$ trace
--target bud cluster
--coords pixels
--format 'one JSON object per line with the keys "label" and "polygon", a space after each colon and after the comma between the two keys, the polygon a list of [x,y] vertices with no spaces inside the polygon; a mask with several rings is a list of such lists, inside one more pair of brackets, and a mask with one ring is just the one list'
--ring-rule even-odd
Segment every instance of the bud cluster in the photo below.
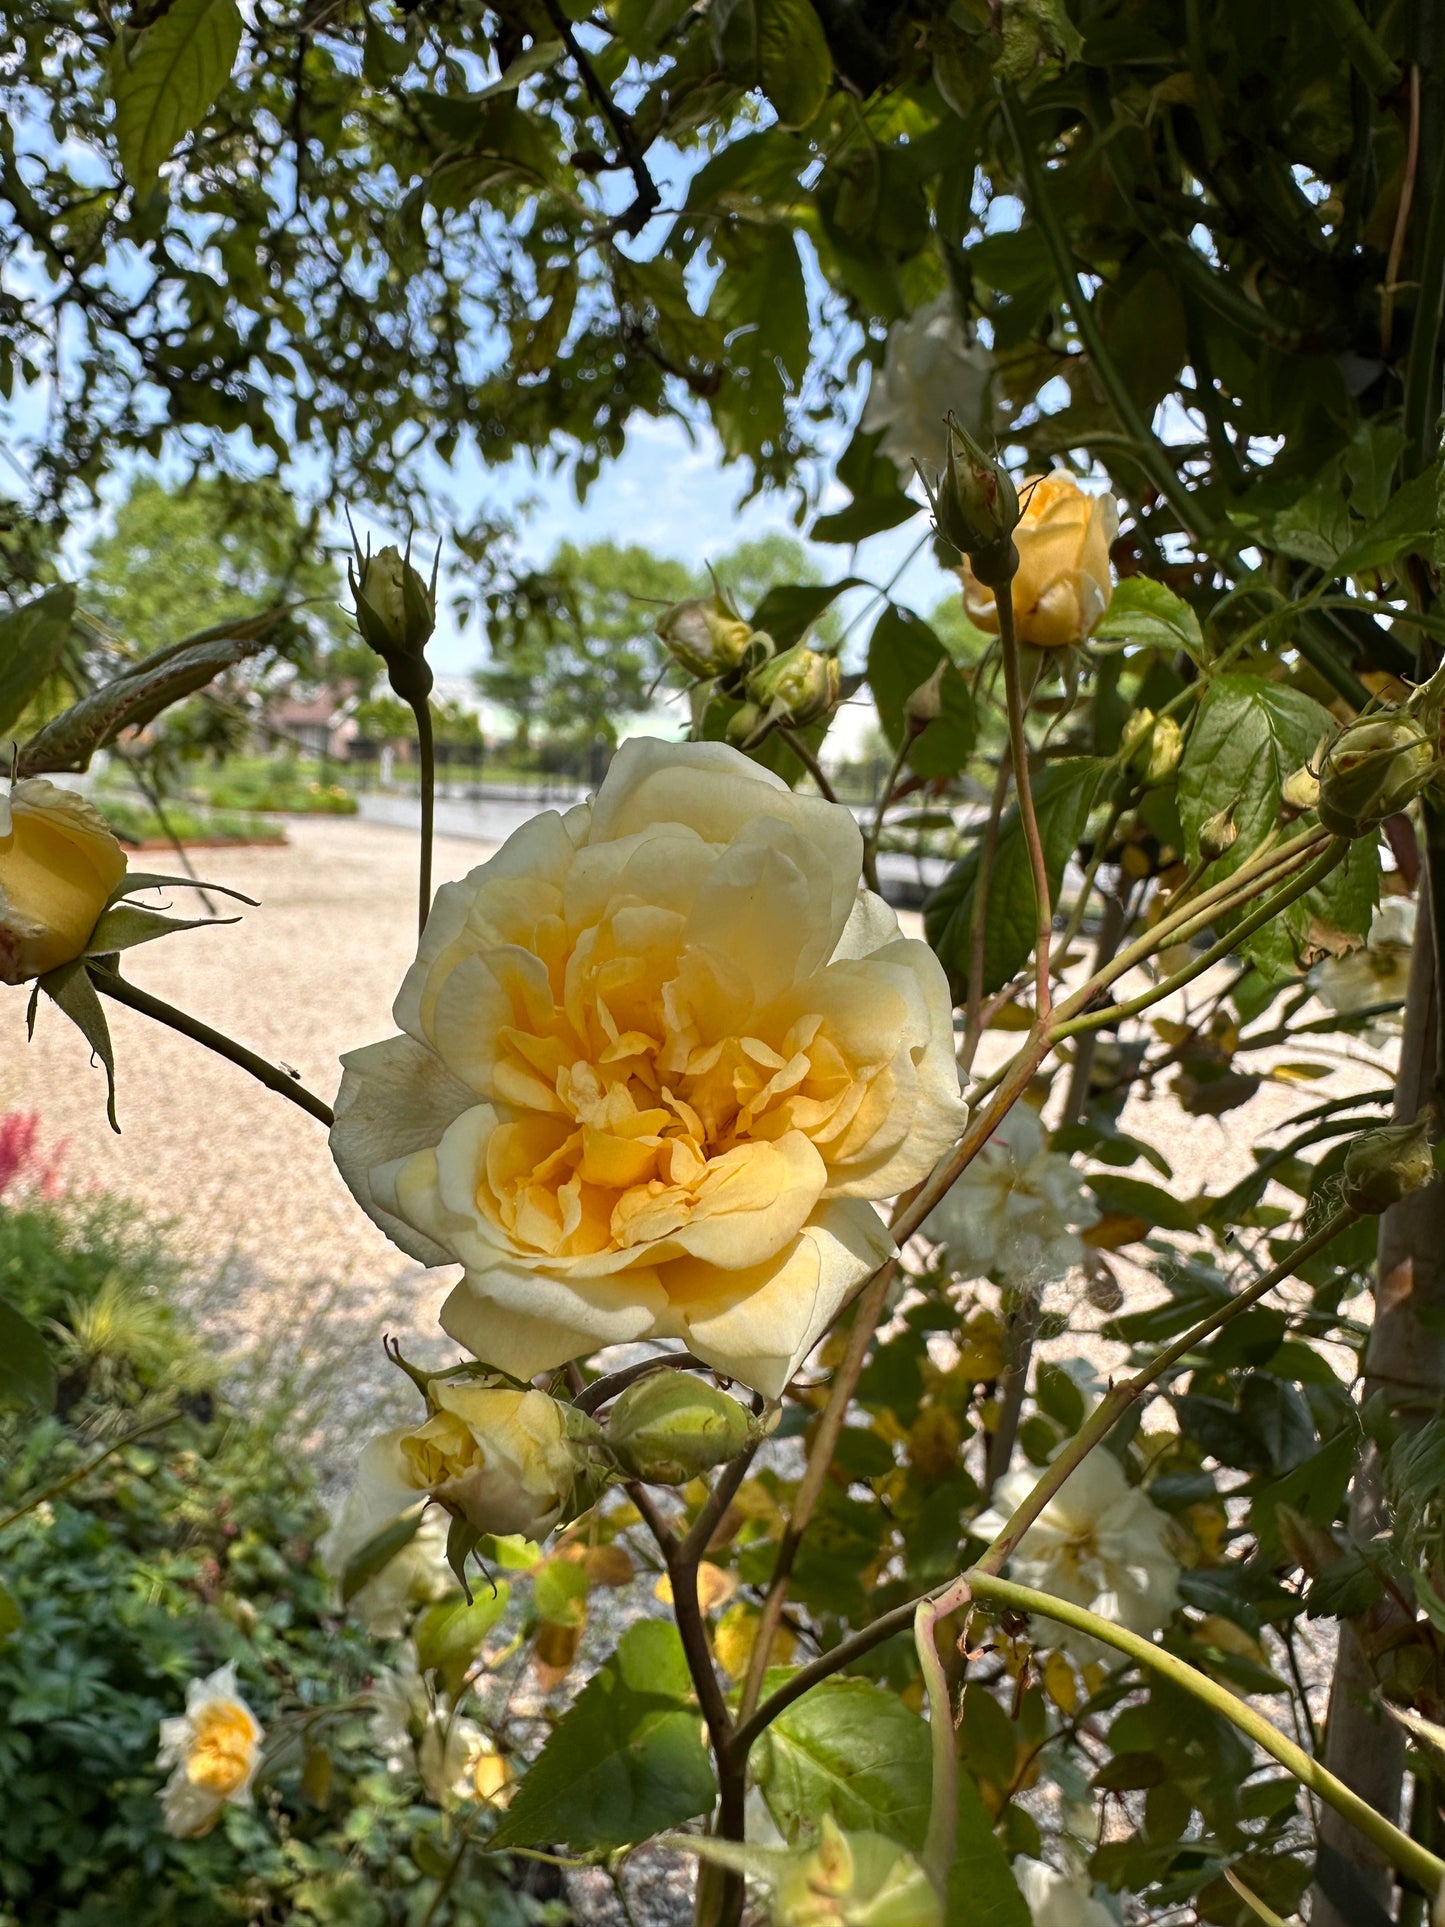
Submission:
{"label": "bud cluster", "polygon": [[1319,792],[1316,806],[1322,825],[1336,835],[1355,838],[1368,834],[1390,816],[1405,809],[1434,779],[1438,763],[1432,733],[1407,709],[1363,717],[1343,727],[1325,749],[1318,772]]}
{"label": "bud cluster", "polygon": [[841,696],[841,671],[837,656],[812,648],[804,638],[781,652],[768,632],[751,627],[720,588],[708,597],[691,598],[669,607],[656,624],[657,634],[675,661],[708,690],[709,700],[718,696],[733,706],[726,727],[727,739],[742,749],[753,749],[778,727],[801,728],[830,716]]}

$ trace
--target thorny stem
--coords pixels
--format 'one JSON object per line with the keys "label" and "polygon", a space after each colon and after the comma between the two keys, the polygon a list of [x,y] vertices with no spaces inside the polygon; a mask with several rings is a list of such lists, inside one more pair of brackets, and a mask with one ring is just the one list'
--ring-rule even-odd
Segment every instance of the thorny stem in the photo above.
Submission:
{"label": "thorny stem", "polygon": [[1392,1865],[1418,1882],[1430,1896],[1436,1895],[1445,1879],[1445,1863],[1382,1816],[1232,1691],[1157,1645],[1084,1608],[1001,1578],[980,1567],[963,1576],[972,1597],[1016,1612],[1045,1616],[1093,1637],[1167,1679],[1224,1718],[1283,1765],[1303,1785],[1341,1813],[1371,1840]]}
{"label": "thorny stem", "polygon": [[1051,1006],[1052,911],[1046,858],[1042,845],[1029,777],[1027,736],[1025,731],[1024,704],[1012,605],[1012,578],[995,588],[995,604],[999,623],[1012,761],[1021,825],[1030,860],[1036,903],[1036,1016],[1041,1022]]}
{"label": "thorny stem", "polygon": [[331,1107],[307,1090],[296,1079],[257,1054],[185,1012],[144,991],[115,972],[90,961],[86,967],[97,990],[177,1031],[237,1065],[270,1089],[282,1095],[330,1128],[335,1122]]}

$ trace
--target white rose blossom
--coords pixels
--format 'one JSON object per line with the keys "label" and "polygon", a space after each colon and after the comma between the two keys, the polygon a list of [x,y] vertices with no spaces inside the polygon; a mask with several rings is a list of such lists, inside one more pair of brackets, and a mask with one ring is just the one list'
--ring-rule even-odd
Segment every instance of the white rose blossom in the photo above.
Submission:
{"label": "white rose blossom", "polygon": [[157,1765],[174,1769],[161,1793],[165,1832],[175,1837],[192,1839],[211,1831],[225,1804],[251,1805],[252,1785],[260,1758],[263,1728],[237,1690],[235,1663],[229,1662],[205,1678],[188,1683],[185,1713],[160,1721]]}
{"label": "white rose blossom", "polygon": [[[339,1580],[350,1561],[388,1526],[427,1502],[407,1476],[408,1469],[398,1450],[399,1431],[370,1441],[359,1456],[355,1478],[317,1549],[323,1568]],[[413,1609],[441,1599],[459,1588],[445,1560],[448,1519],[440,1508],[428,1506],[412,1539],[354,1594],[347,1607],[373,1638],[400,1636]]]}
{"label": "white rose blossom", "polygon": [[[1178,1604],[1179,1565],[1168,1545],[1168,1518],[1139,1488],[1131,1486],[1116,1456],[1097,1448],[1075,1469],[1027,1531],[1009,1563],[1011,1575],[1019,1583],[1084,1608],[1129,1631],[1148,1637],[1168,1621]],[[1037,1484],[1037,1472],[1021,1467],[1006,1474],[995,1486],[991,1507],[973,1522],[972,1531],[992,1539]],[[1066,1649],[1082,1662],[1112,1659],[1112,1649],[1088,1635],[1042,1618],[1034,1623],[1039,1642]]]}
{"label": "white rose blossom", "polygon": [[1045,1129],[1036,1112],[1021,1103],[1006,1115],[992,1137],[927,1219],[922,1233],[945,1247],[947,1266],[964,1278],[989,1277],[1001,1285],[1036,1290],[1065,1278],[1083,1259],[1085,1248],[1077,1232],[1096,1222],[1099,1214],[1069,1157],[1047,1149]]}
{"label": "white rose blossom", "polygon": [[945,449],[945,419],[950,410],[965,430],[988,446],[994,437],[993,357],[985,346],[967,343],[951,296],[947,291],[889,329],[883,365],[874,369],[860,426],[866,435],[881,431],[880,452],[895,461],[905,484],[913,478],[915,458],[930,476],[942,469]]}
{"label": "white rose blossom", "polygon": [[1092,1884],[1085,1875],[1062,1872],[1039,1860],[1021,1856],[1013,1862],[1014,1877],[1029,1908],[1034,1927],[1119,1927],[1115,1915],[1094,1895]]}
{"label": "white rose blossom", "polygon": [[342,1175],[363,1207],[402,1249],[426,1265],[461,1263],[465,1274],[442,1308],[443,1327],[478,1357],[519,1380],[610,1344],[674,1337],[715,1368],[775,1397],[862,1281],[895,1249],[873,1204],[919,1182],[956,1139],[965,1117],[954,1056],[951,1000],[940,964],[924,943],[903,938],[891,910],[860,886],[861,832],[847,809],[800,794],[725,744],[625,743],[593,803],[532,819],[464,880],[441,888],[393,1012],[404,1034],[347,1055],[331,1145]]}
{"label": "white rose blossom", "polygon": [[454,1799],[477,1799],[499,1805],[511,1778],[508,1764],[476,1721],[456,1713],[446,1694],[432,1695],[418,1671],[413,1653],[407,1648],[398,1667],[379,1669],[369,1690],[372,1735],[390,1772],[419,1780],[429,1799],[439,1807]]}
{"label": "white rose blossom", "polygon": [[[1343,1016],[1382,1004],[1406,1000],[1416,931],[1417,905],[1413,899],[1390,895],[1375,908],[1366,944],[1340,957],[1331,957],[1314,966],[1308,980],[1321,1004]],[[1361,1029],[1360,1037],[1377,1050],[1387,1048],[1403,1030],[1403,1011],[1381,1012]]]}

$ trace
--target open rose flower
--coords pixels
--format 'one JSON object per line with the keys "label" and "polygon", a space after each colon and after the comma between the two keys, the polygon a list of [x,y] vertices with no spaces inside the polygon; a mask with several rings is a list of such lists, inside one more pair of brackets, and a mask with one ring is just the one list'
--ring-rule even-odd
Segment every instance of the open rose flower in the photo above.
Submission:
{"label": "open rose flower", "polygon": [[127,870],[125,852],[102,818],[85,799],[42,778],[29,778],[0,793],[0,983],[14,984],[46,974],[81,955],[109,898]]}
{"label": "open rose flower", "polygon": [[[1112,495],[1086,493],[1068,472],[1060,471],[1018,485],[1023,514],[1012,536],[1020,561],[1010,588],[1017,640],[1042,648],[1062,647],[1087,640],[1103,616],[1114,593],[1109,554],[1117,528],[1117,509]],[[999,622],[994,590],[978,582],[965,562],[961,570],[967,615],[980,628],[997,633]]]}
{"label": "open rose flower", "polygon": [[207,1677],[188,1683],[185,1714],[161,1720],[157,1765],[174,1768],[161,1794],[165,1830],[174,1837],[191,1838],[210,1832],[225,1804],[250,1805],[252,1784],[261,1754],[263,1728],[237,1690],[235,1663],[231,1661]]}
{"label": "open rose flower", "polygon": [[536,817],[468,877],[441,889],[393,1012],[404,1034],[347,1055],[331,1145],[342,1175],[361,1204],[401,1248],[425,1264],[462,1263],[466,1273],[443,1307],[443,1327],[482,1360],[521,1378],[612,1343],[678,1337],[710,1365],[775,1396],[857,1286],[893,1249],[873,1205],[921,1179],[962,1128],[950,1000],[941,966],[923,943],[902,938],[891,911],[860,887],[861,833],[846,809],[800,795],[726,745],[635,740],[623,746],[592,805]]}

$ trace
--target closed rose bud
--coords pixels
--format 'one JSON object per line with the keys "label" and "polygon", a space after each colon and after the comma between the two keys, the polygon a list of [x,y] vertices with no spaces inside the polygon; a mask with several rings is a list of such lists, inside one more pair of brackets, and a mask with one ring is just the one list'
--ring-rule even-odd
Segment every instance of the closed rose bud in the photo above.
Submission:
{"label": "closed rose bud", "polygon": [[1406,1196],[1430,1184],[1436,1175],[1427,1121],[1423,1117],[1413,1123],[1382,1127],[1354,1139],[1345,1157],[1342,1176],[1344,1202],[1364,1214],[1382,1213]]}
{"label": "closed rose bud", "polygon": [[384,660],[392,690],[409,702],[424,701],[434,682],[423,653],[435,627],[436,566],[429,583],[400,551],[390,544],[373,556],[358,549],[348,567],[348,582],[356,604],[355,619],[363,640]]}
{"label": "closed rose bud", "polygon": [[709,680],[741,666],[754,632],[724,596],[716,593],[712,596],[687,599],[668,608],[656,623],[657,634],[676,661],[696,677]]}
{"label": "closed rose bud", "polygon": [[931,676],[913,690],[904,703],[904,718],[910,734],[918,734],[942,714],[942,680],[949,666],[948,659],[941,659]]}
{"label": "closed rose bud", "polygon": [[1020,518],[1019,499],[1011,477],[999,462],[989,457],[950,412],[946,422],[946,456],[944,470],[932,504],[939,533],[966,557],[978,582],[994,586],[1008,582],[1019,562],[1011,538]]}
{"label": "closed rose bud", "polygon": [[542,1540],[568,1512],[585,1465],[586,1445],[570,1437],[580,1416],[541,1392],[434,1380],[430,1389],[431,1418],[398,1440],[407,1478],[413,1489],[427,1491],[453,1514],[480,1532]]}
{"label": "closed rose bud", "polygon": [[[1012,538],[1020,559],[1010,589],[1017,640],[1041,648],[1061,647],[1086,640],[1098,625],[1113,595],[1110,549],[1117,527],[1117,512],[1112,496],[1086,494],[1070,474],[1059,471],[1024,486],[1022,514]],[[1000,625],[994,589],[966,564],[962,573],[967,614],[977,626],[996,634]]]}
{"label": "closed rose bud", "polygon": [[14,984],[43,975],[82,955],[109,899],[126,872],[126,854],[102,818],[83,798],[40,777],[16,782],[7,794],[0,794],[0,982]]}
{"label": "closed rose bud", "polygon": [[1123,747],[1128,753],[1128,767],[1145,789],[1155,787],[1167,780],[1177,767],[1182,756],[1183,736],[1179,723],[1172,717],[1157,717],[1152,710],[1146,708],[1136,712],[1126,722],[1123,733]]}
{"label": "closed rose bud", "polygon": [[753,1430],[750,1415],[738,1401],[689,1373],[665,1369],[654,1372],[627,1387],[612,1406],[604,1431],[606,1444],[629,1475],[651,1483],[679,1485],[735,1457],[749,1443]]}
{"label": "closed rose bud", "polygon": [[1213,861],[1224,855],[1236,842],[1239,834],[1238,827],[1234,820],[1233,804],[1209,817],[1200,827],[1199,844],[1201,855],[1208,861]]}
{"label": "closed rose bud", "polygon": [[[801,641],[762,664],[748,676],[745,688],[748,700],[759,707],[760,719],[746,746],[752,746],[773,728],[783,724],[798,729],[830,715],[840,697],[841,673],[838,657],[811,649]],[[731,740],[739,740],[729,729]]]}
{"label": "closed rose bud", "polygon": [[1320,768],[1318,810],[1321,823],[1334,834],[1354,838],[1370,833],[1391,815],[1407,807],[1429,783],[1435,767],[1434,746],[1422,725],[1404,711],[1364,718],[1344,727],[1329,745]]}

